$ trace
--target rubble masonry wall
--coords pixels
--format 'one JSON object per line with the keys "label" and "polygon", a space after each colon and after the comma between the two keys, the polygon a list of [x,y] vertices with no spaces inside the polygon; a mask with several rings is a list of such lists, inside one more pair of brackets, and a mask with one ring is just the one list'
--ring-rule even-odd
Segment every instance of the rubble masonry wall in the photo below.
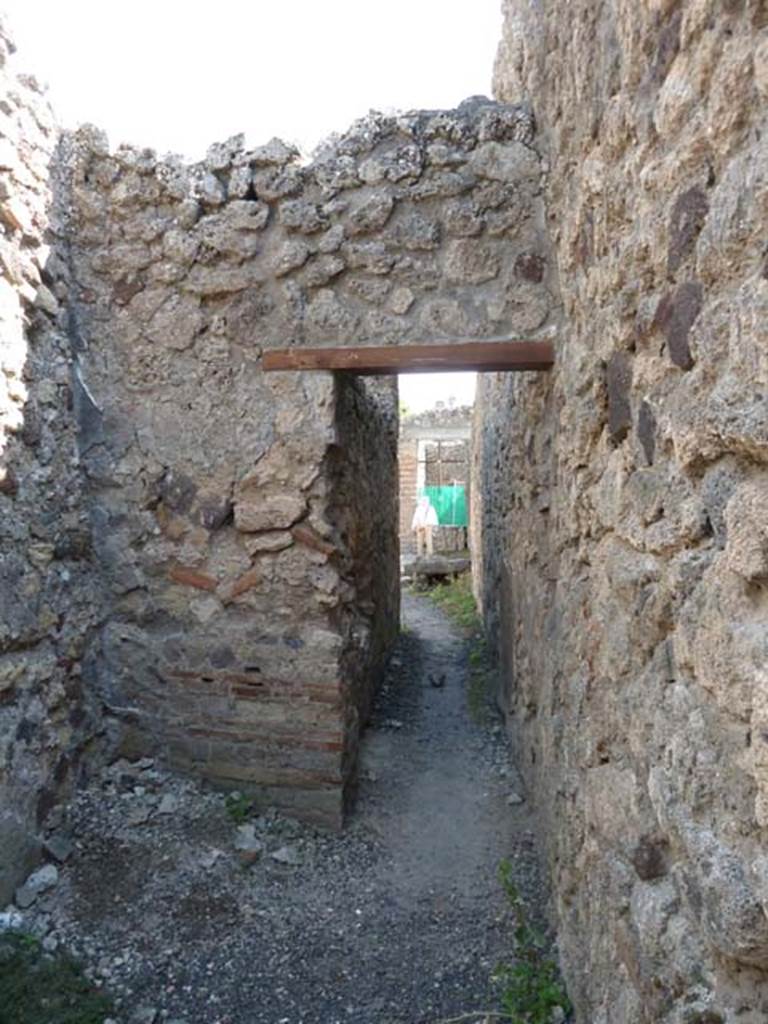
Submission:
{"label": "rubble masonry wall", "polygon": [[524,771],[543,819],[566,973],[580,1021],[596,1024],[758,1022],[768,1012],[768,354],[768,270],[764,233],[768,217],[768,11],[763,3],[704,0],[628,3],[621,0],[528,3],[506,0],[505,31],[495,71],[499,98],[531,98],[549,171],[546,209],[557,254],[565,321],[552,374],[488,379],[481,390],[474,492],[482,500],[482,594],[490,636],[503,662],[506,706],[521,743]]}
{"label": "rubble masonry wall", "polygon": [[0,905],[7,901],[17,880],[25,875],[40,855],[39,828],[51,809],[85,768],[82,754],[91,747],[100,730],[98,703],[83,685],[82,661],[99,609],[98,578],[94,571],[76,442],[73,379],[75,369],[69,353],[65,266],[56,260],[61,226],[52,165],[55,161],[58,135],[51,112],[35,80],[17,73],[12,42],[0,24]]}
{"label": "rubble masonry wall", "polygon": [[90,645],[85,677],[119,725],[123,752],[162,755],[174,766],[244,790],[305,817],[337,825],[354,778],[356,743],[382,659],[397,622],[396,399],[391,387],[319,374],[262,373],[262,352],[287,345],[350,345],[551,336],[558,314],[542,232],[541,171],[528,110],[478,99],[454,111],[370,117],[327,144],[308,165],[278,139],[249,151],[239,137],[211,147],[204,163],[192,166],[127,146],[111,151],[103,134],[89,127],[64,140],[62,164],[68,191],[68,265],[73,341],[83,368],[79,401],[81,454],[97,561],[106,592],[98,638]]}

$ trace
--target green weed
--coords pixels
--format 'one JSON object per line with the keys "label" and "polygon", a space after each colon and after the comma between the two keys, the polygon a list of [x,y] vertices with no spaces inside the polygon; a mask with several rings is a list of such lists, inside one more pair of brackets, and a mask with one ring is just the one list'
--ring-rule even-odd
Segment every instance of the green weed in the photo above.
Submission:
{"label": "green weed", "polygon": [[547,953],[546,938],[528,922],[520,893],[512,878],[512,870],[509,862],[505,859],[499,866],[499,877],[515,918],[514,938],[515,942],[514,963],[498,965],[492,980],[500,987],[500,1002],[507,1020],[514,1024],[550,1024],[554,1010],[559,1007],[566,1016],[571,1010],[571,1005],[560,977],[556,963]]}
{"label": "green weed", "polygon": [[514,963],[498,965],[490,980],[498,987],[499,1008],[475,1010],[440,1020],[434,1024],[475,1024],[481,1018],[487,1021],[505,1021],[509,1024],[552,1024],[557,1009],[561,1011],[560,1019],[565,1020],[571,1012],[572,1008],[559,974],[556,962],[548,954],[548,945],[544,936],[528,923],[522,899],[512,876],[510,861],[504,860],[499,865],[499,877],[507,899],[512,909],[515,920],[514,936],[515,940]]}
{"label": "green weed", "polygon": [[111,1000],[97,989],[86,979],[80,966],[64,954],[51,955],[44,953],[36,938],[19,932],[8,932],[0,936],[0,1024],[99,1024],[113,1012]]}
{"label": "green weed", "polygon": [[224,802],[225,808],[232,821],[238,825],[246,822],[250,816],[253,810],[253,800],[246,795],[234,792],[227,795]]}

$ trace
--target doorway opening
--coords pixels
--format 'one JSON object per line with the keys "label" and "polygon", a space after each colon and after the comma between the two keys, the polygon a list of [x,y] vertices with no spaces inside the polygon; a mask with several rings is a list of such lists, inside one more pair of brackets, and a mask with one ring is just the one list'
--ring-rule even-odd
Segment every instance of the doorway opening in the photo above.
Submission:
{"label": "doorway opening", "polygon": [[[400,627],[400,584],[413,581],[418,587],[467,576],[471,568],[472,530],[472,389],[462,401],[452,390],[431,392],[429,374],[448,373],[458,382],[461,374],[550,369],[555,358],[551,341],[456,341],[448,343],[325,348],[295,347],[265,352],[261,364],[266,371],[332,371],[335,375],[333,456],[327,481],[331,512],[329,545],[345,586],[331,613],[338,646],[338,710],[341,726],[339,751],[342,804],[349,809],[357,785],[360,742]],[[399,404],[393,378],[416,374],[414,387],[406,386]],[[419,508],[425,509],[425,520],[419,521]]]}
{"label": "doorway opening", "polygon": [[404,580],[454,574],[470,569],[469,532],[471,512],[471,433],[476,373],[464,373],[399,377],[400,415],[398,442],[399,516],[401,570]]}

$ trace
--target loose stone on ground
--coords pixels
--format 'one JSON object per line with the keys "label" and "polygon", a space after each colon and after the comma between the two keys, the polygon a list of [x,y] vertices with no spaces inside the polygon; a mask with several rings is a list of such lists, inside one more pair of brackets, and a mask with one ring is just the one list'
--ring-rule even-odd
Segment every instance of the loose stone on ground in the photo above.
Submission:
{"label": "loose stone on ground", "polygon": [[[115,995],[115,1024],[153,1024],[173,1021],[200,1024],[274,1024],[279,1020],[316,1024],[353,1020],[358,1024],[431,1024],[440,1018],[489,1006],[491,971],[509,952],[512,928],[495,872],[504,856],[514,865],[517,882],[539,913],[545,899],[537,869],[531,817],[525,808],[507,806],[515,773],[501,729],[475,726],[466,709],[467,654],[464,642],[426,598],[406,597],[408,632],[402,636],[377,701],[363,745],[359,802],[343,834],[327,834],[265,808],[238,823],[232,814],[248,812],[246,798],[227,796],[168,773],[151,761],[119,761],[104,770],[98,782],[79,794],[47,841],[71,835],[72,849],[58,868],[50,863],[28,878],[22,904],[0,916],[0,926],[19,927],[43,940],[46,949],[67,950],[83,961],[88,976]],[[446,684],[437,690],[428,680],[445,675]]]}

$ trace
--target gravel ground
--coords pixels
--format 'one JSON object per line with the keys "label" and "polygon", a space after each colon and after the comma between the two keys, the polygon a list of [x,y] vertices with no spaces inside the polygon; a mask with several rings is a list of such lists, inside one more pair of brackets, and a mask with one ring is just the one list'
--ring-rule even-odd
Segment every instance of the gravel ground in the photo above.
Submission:
{"label": "gravel ground", "polygon": [[[119,1024],[347,1024],[426,1024],[494,1004],[490,975],[496,962],[509,956],[511,922],[497,879],[498,862],[507,856],[535,917],[540,917],[544,898],[537,868],[529,805],[514,802],[521,789],[500,726],[474,724],[466,710],[467,652],[464,640],[427,598],[404,595],[405,627],[363,743],[358,804],[343,835],[327,835],[271,812],[238,827],[225,805],[225,798],[193,782],[172,777],[148,760],[110,765],[98,784],[79,794],[52,834],[74,838],[72,853],[59,866],[58,882],[22,911],[22,927],[44,938],[45,949],[69,949],[87,965],[88,974],[115,994]],[[445,674],[445,686],[430,683]]]}

